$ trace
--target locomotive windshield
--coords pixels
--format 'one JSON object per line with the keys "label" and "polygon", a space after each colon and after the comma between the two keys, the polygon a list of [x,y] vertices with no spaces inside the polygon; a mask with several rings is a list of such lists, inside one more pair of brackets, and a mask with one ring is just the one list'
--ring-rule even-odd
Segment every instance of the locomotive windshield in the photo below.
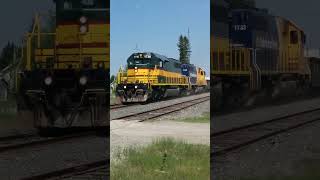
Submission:
{"label": "locomotive windshield", "polygon": [[95,22],[97,21],[101,21],[106,22],[109,16],[108,14],[109,8],[108,3],[109,5],[109,1],[105,0],[56,0],[56,5],[57,19],[58,25],[62,20],[62,24],[65,21],[79,21],[80,16],[84,16]]}
{"label": "locomotive windshield", "polygon": [[133,68],[137,67],[142,68],[150,68],[154,66],[152,66],[152,62],[151,55],[149,54],[141,53],[137,53],[132,55],[128,58],[128,68]]}
{"label": "locomotive windshield", "polygon": [[57,10],[62,11],[67,11],[74,10],[72,11],[79,10],[83,10],[83,11],[91,9],[98,10],[107,10],[107,1],[105,0],[67,0],[58,0],[56,1],[57,5]]}

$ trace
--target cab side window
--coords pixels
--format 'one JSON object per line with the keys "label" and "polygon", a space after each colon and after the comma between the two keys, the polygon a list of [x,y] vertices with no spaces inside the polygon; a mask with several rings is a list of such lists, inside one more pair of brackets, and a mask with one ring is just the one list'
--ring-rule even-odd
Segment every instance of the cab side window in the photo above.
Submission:
{"label": "cab side window", "polygon": [[298,42],[298,32],[296,31],[290,31],[290,43],[293,44],[297,44]]}

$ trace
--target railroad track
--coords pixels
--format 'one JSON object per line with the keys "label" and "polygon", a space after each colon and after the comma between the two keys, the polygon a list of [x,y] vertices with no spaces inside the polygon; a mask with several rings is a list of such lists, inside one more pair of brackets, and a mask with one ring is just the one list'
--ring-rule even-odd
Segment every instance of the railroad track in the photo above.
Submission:
{"label": "railroad track", "polygon": [[227,130],[218,132],[211,134],[211,138],[213,143],[213,149],[212,147],[211,157],[220,156],[225,155],[234,151],[239,150],[250,145],[285,132],[310,124],[315,122],[320,121],[320,108],[310,110],[297,113],[273,119],[266,121],[256,123]]}
{"label": "railroad track", "polygon": [[37,136],[36,134],[22,135],[4,137],[0,137],[0,153],[6,152],[8,151],[21,149],[26,148],[35,147],[37,146],[50,144],[64,141],[72,139],[81,138],[96,135],[96,133],[94,132],[85,132],[81,133],[75,133],[67,135],[55,137],[45,137]]}
{"label": "railroad track", "polygon": [[110,105],[110,109],[112,110],[115,109],[119,109],[127,107],[127,105],[120,104],[116,104],[114,105]]}
{"label": "railroad track", "polygon": [[[122,109],[123,108],[132,106],[144,104],[142,103],[132,103],[130,104],[125,105],[123,104],[116,104],[110,105],[110,110],[118,109]],[[178,97],[169,97],[158,101],[152,102],[151,103],[161,102],[170,100],[182,98],[181,96],[176,96]],[[202,94],[204,93],[199,93],[199,94],[196,95]],[[205,93],[207,92],[203,92]]]}
{"label": "railroad track", "polygon": [[109,161],[108,159],[106,160],[102,160],[89,163],[71,167],[59,170],[46,173],[32,176],[21,179],[23,180],[35,180],[56,179],[108,179],[109,173],[109,169],[108,167]]}
{"label": "railroad track", "polygon": [[210,100],[210,96],[207,96],[200,98],[182,102],[171,105],[164,107],[159,108],[138,113],[128,115],[113,119],[111,120],[139,120],[139,122],[143,122],[144,121],[153,119],[166,115],[179,111],[180,111],[186,108],[202,103]]}

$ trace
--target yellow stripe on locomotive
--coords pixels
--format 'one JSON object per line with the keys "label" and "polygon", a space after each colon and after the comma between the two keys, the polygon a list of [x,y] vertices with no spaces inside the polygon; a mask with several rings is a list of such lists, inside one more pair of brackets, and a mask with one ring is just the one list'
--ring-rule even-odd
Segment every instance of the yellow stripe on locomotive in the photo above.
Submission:
{"label": "yellow stripe on locomotive", "polygon": [[144,69],[137,68],[135,69],[128,69],[126,74],[119,74],[119,79],[118,84],[123,83],[129,83],[127,84],[133,83],[131,84],[139,83],[143,83],[143,84],[147,83],[151,86],[156,85],[156,86],[177,85],[183,85],[188,86],[188,79],[180,74],[180,73],[171,72],[155,68],[153,69]]}

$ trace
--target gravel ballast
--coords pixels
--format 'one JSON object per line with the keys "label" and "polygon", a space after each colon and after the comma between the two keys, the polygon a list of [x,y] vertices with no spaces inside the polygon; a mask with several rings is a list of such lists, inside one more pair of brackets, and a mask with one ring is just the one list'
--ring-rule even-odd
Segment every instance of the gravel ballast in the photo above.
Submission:
{"label": "gravel ballast", "polygon": [[[320,122],[312,124],[272,137],[239,150],[225,156],[218,157],[214,157],[212,167],[213,175],[213,179],[230,180],[246,178],[261,179],[270,179],[276,177],[279,179],[283,179],[286,177],[300,177],[304,176],[310,172],[314,172],[315,167],[320,167],[320,146],[318,142],[318,137],[320,137]],[[266,107],[246,112],[236,113],[224,116],[213,117],[211,129],[216,132],[261,121],[263,121],[279,117],[320,107],[320,100],[318,97],[317,99],[309,100],[271,107]],[[214,144],[214,137],[211,142]]]}

